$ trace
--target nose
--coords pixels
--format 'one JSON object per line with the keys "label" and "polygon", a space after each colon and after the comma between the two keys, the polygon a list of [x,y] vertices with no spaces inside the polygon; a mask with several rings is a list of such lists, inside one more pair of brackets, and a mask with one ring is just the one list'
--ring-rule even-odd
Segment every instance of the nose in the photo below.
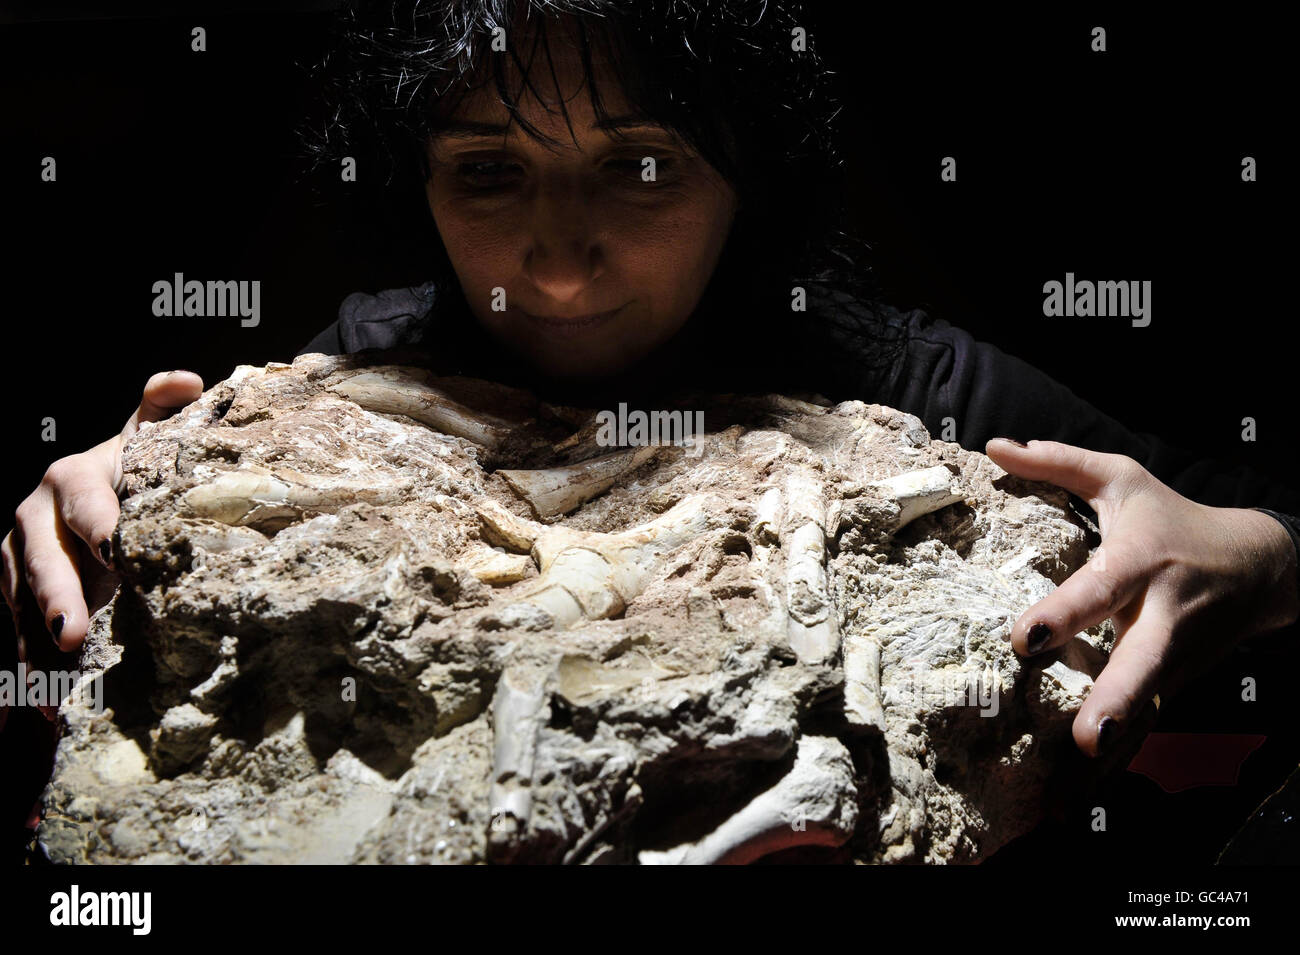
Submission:
{"label": "nose", "polygon": [[538,186],[534,199],[531,237],[524,264],[525,275],[545,298],[556,304],[570,304],[580,301],[584,293],[604,271],[604,253],[594,230],[591,202],[580,175],[552,176]]}

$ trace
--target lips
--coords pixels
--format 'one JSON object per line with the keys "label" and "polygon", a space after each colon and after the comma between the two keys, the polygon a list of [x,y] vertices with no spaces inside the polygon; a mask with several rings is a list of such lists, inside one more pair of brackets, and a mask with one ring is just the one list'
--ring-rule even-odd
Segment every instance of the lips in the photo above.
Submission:
{"label": "lips", "polygon": [[607,323],[622,311],[627,306],[622,306],[608,311],[574,316],[550,316],[536,315],[521,309],[521,313],[532,323],[542,329],[552,333],[567,334],[581,333]]}

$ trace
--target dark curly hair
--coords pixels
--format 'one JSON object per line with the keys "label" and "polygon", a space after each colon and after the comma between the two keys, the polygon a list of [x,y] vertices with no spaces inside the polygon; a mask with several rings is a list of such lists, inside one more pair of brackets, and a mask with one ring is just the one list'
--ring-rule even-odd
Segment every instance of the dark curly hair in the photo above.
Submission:
{"label": "dark curly hair", "polygon": [[[517,110],[525,89],[536,89],[537,77],[554,79],[549,50],[558,18],[565,17],[574,27],[596,117],[609,117],[591,63],[598,50],[633,109],[674,131],[733,185],[742,203],[723,256],[701,304],[717,334],[743,326],[752,338],[757,325],[782,323],[789,336],[791,286],[845,295],[862,307],[824,309],[802,330],[828,332],[842,349],[887,367],[893,360],[898,331],[876,319],[880,293],[865,259],[866,246],[844,229],[833,75],[816,52],[815,38],[800,3],[779,0],[352,0],[337,18],[332,48],[316,69],[321,91],[319,111],[300,128],[309,175],[318,194],[332,201],[343,188],[359,209],[353,225],[367,224],[381,246],[386,235],[422,235],[429,241],[413,278],[455,284],[454,274],[424,206],[422,184],[428,174],[425,143],[473,86],[474,77],[490,78],[498,97],[522,131],[539,142],[554,144]],[[493,53],[494,31],[529,26],[528,48]],[[362,172],[357,183],[340,184],[340,159],[353,156]],[[806,49],[795,49],[798,28],[805,30]]]}

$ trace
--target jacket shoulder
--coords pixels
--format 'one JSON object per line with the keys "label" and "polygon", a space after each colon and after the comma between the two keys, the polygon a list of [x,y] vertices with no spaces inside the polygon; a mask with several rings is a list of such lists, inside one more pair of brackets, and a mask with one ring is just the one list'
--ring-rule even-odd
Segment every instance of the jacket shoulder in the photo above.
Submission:
{"label": "jacket shoulder", "polygon": [[346,353],[375,348],[391,348],[419,343],[422,339],[437,296],[434,284],[430,282],[419,286],[385,290],[373,294],[358,292],[348,295],[340,305],[338,321],[339,338]]}

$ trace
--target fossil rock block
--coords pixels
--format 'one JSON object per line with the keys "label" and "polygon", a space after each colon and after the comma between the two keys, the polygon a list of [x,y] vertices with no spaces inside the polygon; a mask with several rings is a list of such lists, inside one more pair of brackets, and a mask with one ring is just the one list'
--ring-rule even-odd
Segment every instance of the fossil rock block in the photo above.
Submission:
{"label": "fossil rock block", "polygon": [[550,406],[512,388],[425,373],[411,355],[304,357],[289,365],[241,368],[171,420],[143,427],[124,452],[128,496],[113,543],[125,585],[94,621],[81,664],[109,705],[97,713],[80,686],[61,707],[63,731],[38,840],[58,862],[744,862],[787,849],[831,862],[978,861],[1036,823],[1053,760],[1070,749],[1070,723],[1108,651],[1110,630],[1085,633],[1041,664],[1019,661],[1006,639],[1015,617],[1087,560],[1091,532],[1058,489],[1013,479],[984,456],[930,438],[916,417],[857,401],[828,406],[775,396],[697,398],[707,430],[701,447],[600,448],[591,411]]}

